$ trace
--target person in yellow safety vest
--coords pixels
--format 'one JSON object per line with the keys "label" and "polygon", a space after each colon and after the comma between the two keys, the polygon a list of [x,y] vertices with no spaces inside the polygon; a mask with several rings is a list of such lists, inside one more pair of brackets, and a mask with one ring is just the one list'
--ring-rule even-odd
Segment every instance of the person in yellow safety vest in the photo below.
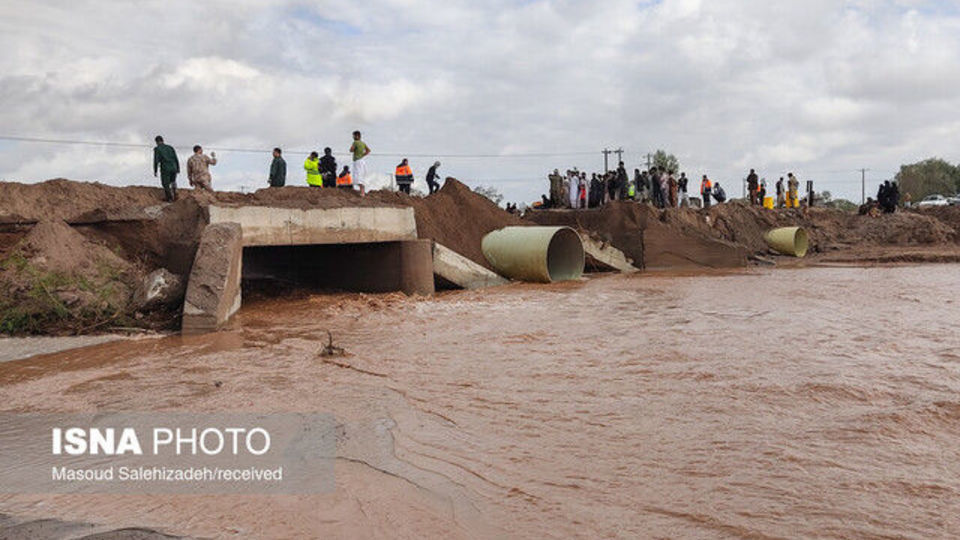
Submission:
{"label": "person in yellow safety vest", "polygon": [[317,152],[312,152],[304,163],[304,168],[306,172],[306,181],[309,186],[314,187],[322,187],[322,177],[319,171],[319,156]]}
{"label": "person in yellow safety vest", "polygon": [[400,164],[396,168],[395,177],[399,191],[409,195],[410,194],[411,186],[414,180],[413,174],[406,158],[404,158]]}
{"label": "person in yellow safety vest", "polygon": [[343,170],[337,178],[336,182],[337,188],[346,188],[353,189],[353,184],[352,177],[349,166],[344,166]]}
{"label": "person in yellow safety vest", "polygon": [[711,204],[712,182],[708,179],[707,175],[703,175],[701,186],[701,194],[703,202],[703,206],[705,209],[709,209]]}

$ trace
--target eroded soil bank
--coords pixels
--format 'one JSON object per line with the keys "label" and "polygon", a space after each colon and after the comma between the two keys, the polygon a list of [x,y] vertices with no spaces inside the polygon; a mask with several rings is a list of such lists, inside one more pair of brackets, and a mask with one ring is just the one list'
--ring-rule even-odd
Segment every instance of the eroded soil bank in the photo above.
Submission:
{"label": "eroded soil bank", "polygon": [[[715,206],[708,211],[688,209],[657,210],[649,206],[623,202],[592,211],[532,211],[523,219],[510,214],[450,177],[439,192],[423,199],[389,191],[375,191],[364,197],[353,191],[291,187],[261,190],[254,193],[199,193],[181,189],[181,199],[173,204],[163,203],[160,188],[116,187],[58,179],[36,184],[0,183],[0,334],[84,334],[144,329],[169,330],[179,329],[184,289],[210,205],[260,205],[301,208],[333,208],[345,206],[406,206],[414,208],[419,236],[436,241],[489,268],[479,246],[484,235],[503,226],[545,224],[572,226],[625,252],[638,265],[650,270],[737,268],[758,261],[797,265],[797,261],[772,257],[761,236],[774,226],[803,226],[811,235],[811,262],[943,262],[960,260],[960,207],[869,217],[827,209],[768,211],[735,203]],[[161,270],[167,282],[177,283],[159,300],[147,301],[144,291]]]}

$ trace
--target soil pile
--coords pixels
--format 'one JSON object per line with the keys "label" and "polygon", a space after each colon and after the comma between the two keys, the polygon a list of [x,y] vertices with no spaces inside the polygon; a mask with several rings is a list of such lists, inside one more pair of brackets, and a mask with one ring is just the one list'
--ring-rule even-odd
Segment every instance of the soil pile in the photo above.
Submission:
{"label": "soil pile", "polygon": [[578,210],[548,210],[528,212],[525,217],[527,221],[543,226],[567,226],[588,234],[598,240],[609,244],[622,251],[639,267],[644,259],[644,232],[647,228],[650,217],[655,211],[649,206],[630,203],[614,202],[602,208]]}
{"label": "soil pile", "polygon": [[953,241],[955,236],[955,230],[935,217],[909,212],[899,212],[892,214],[883,214],[878,217],[860,216],[851,216],[847,228],[839,237],[846,243],[853,244],[857,243],[883,245],[906,246],[933,244],[945,244]]}
{"label": "soil pile", "polygon": [[409,196],[400,192],[380,191],[372,192],[368,198],[381,204],[391,204],[414,207],[419,238],[431,239],[486,267],[491,268],[481,250],[482,239],[488,233],[507,226],[520,226],[528,224],[518,217],[507,212],[485,197],[472,191],[469,187],[453,178],[447,178],[442,188],[436,193],[424,198]]}
{"label": "soil pile", "polygon": [[67,330],[81,332],[108,324],[121,322],[126,313],[132,293],[143,274],[137,268],[103,245],[89,240],[62,220],[39,222],[0,263],[0,331],[11,333],[62,332]]}
{"label": "soil pile", "polygon": [[954,233],[953,240],[960,245],[960,206],[946,206],[944,207],[939,207],[919,209],[914,212],[920,215],[931,217],[937,219],[945,225],[953,229]]}
{"label": "soil pile", "polygon": [[601,208],[581,210],[552,210],[531,212],[525,218],[540,225],[565,225],[587,233],[602,241],[608,242],[634,260],[634,265],[650,268],[735,267],[745,265],[747,253],[741,245],[726,241],[708,225],[703,214],[689,209],[660,211],[651,206],[627,202],[613,202]]}
{"label": "soil pile", "polygon": [[111,216],[127,215],[132,210],[158,205],[163,201],[162,189],[141,186],[115,187],[97,183],[77,182],[64,179],[55,179],[36,184],[0,183],[0,223],[37,222],[45,220],[62,220],[69,223],[94,221]]}

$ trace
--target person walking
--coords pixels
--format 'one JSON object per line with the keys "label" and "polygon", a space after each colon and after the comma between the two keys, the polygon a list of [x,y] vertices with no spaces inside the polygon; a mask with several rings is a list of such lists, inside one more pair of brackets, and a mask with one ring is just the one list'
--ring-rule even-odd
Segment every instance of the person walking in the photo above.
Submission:
{"label": "person walking", "polygon": [[188,180],[191,186],[197,189],[201,189],[207,191],[212,191],[212,179],[209,170],[209,166],[217,164],[216,152],[212,152],[210,156],[204,155],[201,145],[195,145],[193,148],[194,154],[189,158],[187,163],[188,173]]}
{"label": "person walking", "polygon": [[323,187],[334,187],[337,175],[337,163],[335,158],[332,153],[332,149],[327,146],[324,150],[324,154],[319,161],[319,171],[321,175]]}
{"label": "person walking", "polygon": [[159,135],[155,137],[156,145],[154,149],[154,159],[153,168],[155,178],[158,174],[158,168],[159,168],[161,183],[165,193],[165,201],[172,202],[176,200],[176,177],[180,170],[180,164],[175,149],[171,146],[165,144],[162,136]]}
{"label": "person walking", "polygon": [[286,163],[282,156],[282,150],[278,147],[273,149],[273,160],[271,164],[268,182],[270,187],[285,187],[286,171]]}
{"label": "person walking", "polygon": [[703,175],[700,192],[701,194],[704,209],[709,209],[711,205],[712,184],[707,175]]}
{"label": "person walking", "polygon": [[412,170],[408,163],[408,159],[404,158],[398,166],[396,167],[395,176],[399,191],[409,195],[411,190],[411,186],[414,180]]}
{"label": "person walking", "polygon": [[[358,184],[362,184],[366,176],[366,166],[365,157],[370,154],[371,150],[361,139],[361,131],[353,131],[353,142],[349,150],[353,157],[353,181]],[[338,181],[338,187],[340,186]]]}
{"label": "person walking", "polygon": [[428,190],[431,195],[436,192],[440,190],[440,185],[437,181],[437,169],[442,164],[437,160],[428,170],[426,177],[426,181],[428,185]]}
{"label": "person walking", "polygon": [[785,203],[784,178],[780,177],[775,186],[776,192],[776,208],[783,208]]}
{"label": "person walking", "polygon": [[319,171],[319,156],[317,152],[311,152],[304,164],[304,169],[306,172],[306,183],[311,187],[323,188],[323,184],[322,177]]}
{"label": "person walking", "polygon": [[758,196],[759,182],[758,176],[754,169],[751,169],[747,179],[748,193],[749,201],[751,205],[758,205],[757,194]]}

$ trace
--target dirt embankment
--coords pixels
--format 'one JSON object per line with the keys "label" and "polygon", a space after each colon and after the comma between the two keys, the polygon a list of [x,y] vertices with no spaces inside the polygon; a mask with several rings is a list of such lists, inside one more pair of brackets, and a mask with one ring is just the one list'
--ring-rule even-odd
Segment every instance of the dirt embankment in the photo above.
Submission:
{"label": "dirt embankment", "polygon": [[58,179],[36,184],[0,183],[0,312],[0,333],[73,333],[119,326],[178,328],[182,296],[160,306],[138,306],[135,293],[150,273],[163,269],[186,283],[192,266],[201,233],[207,221],[206,208],[211,204],[269,206],[292,208],[334,208],[346,206],[400,206],[413,207],[420,237],[433,239],[486,266],[480,247],[483,236],[494,229],[525,223],[450,177],[441,191],[423,199],[389,191],[374,191],[363,198],[358,191],[299,187],[263,189],[253,193],[200,193],[182,188],[177,203],[164,204],[161,189],[148,187],[118,187]]}
{"label": "dirt embankment", "polygon": [[743,267],[749,256],[769,253],[762,234],[773,227],[799,225],[808,229],[813,255],[831,254],[832,260],[896,261],[901,260],[956,260],[960,253],[960,207],[928,209],[871,217],[825,209],[771,211],[734,203],[716,206],[705,212],[692,209],[658,210],[650,206],[623,202],[592,210],[534,211],[522,220],[450,177],[438,193],[422,198],[389,191],[374,191],[363,197],[356,191],[294,187],[263,189],[253,193],[199,193],[185,188],[176,204],[164,204],[159,187],[117,187],[58,179],[38,184],[0,183],[0,333],[90,331],[119,325],[177,328],[182,297],[142,312],[134,300],[135,292],[149,273],[163,269],[186,282],[210,204],[274,206],[293,208],[333,208],[345,206],[402,206],[414,208],[419,237],[432,239],[489,268],[480,248],[483,236],[492,231],[510,225],[568,225],[611,244],[648,268]]}
{"label": "dirt embankment", "polygon": [[[540,225],[568,225],[609,242],[636,261],[642,260],[647,269],[672,268],[730,267],[743,266],[749,256],[771,254],[762,236],[775,227],[802,226],[808,231],[812,255],[825,254],[835,260],[896,261],[903,259],[905,251],[921,251],[908,256],[905,260],[957,261],[956,244],[960,242],[960,208],[956,207],[901,212],[873,217],[824,208],[772,211],[735,202],[713,206],[710,210],[682,209],[659,210],[647,205],[623,202],[610,204],[600,209],[535,211],[527,215],[527,220]],[[937,247],[947,251],[937,253],[930,252]]]}
{"label": "dirt embankment", "polygon": [[369,198],[383,203],[414,207],[419,238],[430,238],[441,244],[486,267],[491,268],[481,251],[482,238],[490,232],[508,226],[526,225],[519,217],[507,212],[485,197],[474,192],[467,186],[453,178],[447,178],[442,188],[436,193],[425,198],[409,196],[398,192],[380,191],[371,193]]}

